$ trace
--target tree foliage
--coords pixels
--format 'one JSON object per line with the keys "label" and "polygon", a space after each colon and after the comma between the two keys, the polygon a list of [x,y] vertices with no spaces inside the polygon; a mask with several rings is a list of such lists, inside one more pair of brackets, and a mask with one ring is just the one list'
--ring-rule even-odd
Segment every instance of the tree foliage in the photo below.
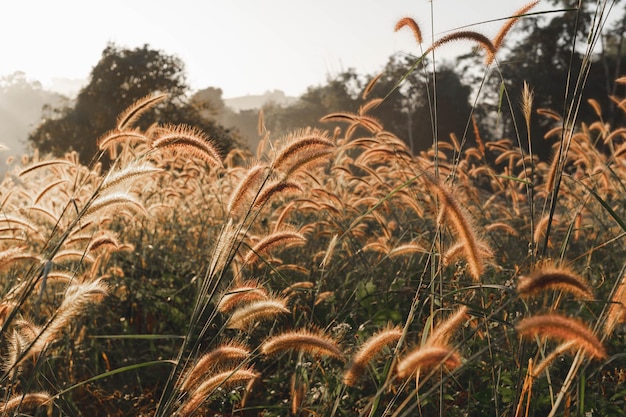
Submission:
{"label": "tree foliage", "polygon": [[[607,24],[591,58],[592,62],[588,72],[585,51],[590,40],[599,34],[588,34],[595,16],[596,4],[590,1],[554,0],[553,4],[564,11],[542,17],[530,17],[522,19],[518,27],[522,37],[499,63],[499,71],[494,71],[488,83],[494,97],[498,95],[501,86],[506,88],[511,107],[504,102],[498,103],[500,114],[498,136],[503,137],[528,137],[523,123],[513,124],[514,120],[519,121],[523,120],[519,103],[524,80],[536,91],[534,107],[550,109],[561,114],[568,114],[567,106],[578,101],[575,95],[595,100],[602,108],[604,120],[613,126],[623,120],[623,114],[609,97],[624,93],[614,81],[620,74],[624,43],[626,14],[623,6],[624,2],[618,1],[612,6],[616,9],[621,8],[621,17],[614,22]],[[551,142],[543,139],[543,134],[551,128],[554,121],[535,115],[531,118],[530,135],[534,152],[542,159],[550,158]],[[592,106],[583,101],[577,110],[579,122],[589,123],[598,118]],[[575,87],[584,80],[585,89],[581,90]]]}
{"label": "tree foliage", "polygon": [[459,138],[464,135],[471,112],[469,100],[471,88],[463,83],[457,72],[448,66],[443,65],[439,67],[434,75],[420,64],[413,68],[417,58],[408,56],[391,56],[381,76],[371,93],[371,97],[385,97],[384,102],[372,113],[382,121],[385,128],[405,140],[411,149],[415,152],[424,150],[432,146],[435,135],[440,139],[446,139],[453,133]]}
{"label": "tree foliage", "polygon": [[[469,96],[471,89],[463,84],[459,76],[450,68],[443,66],[438,69],[435,78],[432,73],[418,68],[411,70],[415,58],[397,55],[390,58],[383,71],[367,98],[384,98],[383,103],[369,113],[380,120],[385,129],[391,131],[406,142],[414,152],[426,149],[433,144],[434,131],[434,120],[437,120],[437,135],[446,139],[451,132],[459,136],[464,133],[470,114]],[[310,87],[294,105],[286,107],[275,105],[264,106],[265,124],[272,134],[280,135],[307,126],[314,126],[330,130],[334,130],[335,124],[320,124],[320,118],[332,112],[348,111],[357,112],[364,101],[361,95],[365,87],[377,74],[361,76],[351,69],[329,79],[326,85]],[[437,83],[437,100],[434,96],[434,82]],[[335,125],[345,129],[345,125],[339,124]]]}
{"label": "tree foliage", "polygon": [[47,116],[29,137],[30,142],[43,153],[62,154],[69,150],[77,151],[83,163],[87,163],[97,154],[96,139],[114,125],[117,115],[139,98],[157,92],[165,92],[171,97],[167,102],[142,118],[141,127],[145,128],[153,123],[185,123],[193,125],[203,130],[218,143],[225,153],[234,145],[229,131],[204,117],[197,108],[188,103],[185,94],[189,91],[186,83],[183,62],[178,58],[150,48],[148,45],[133,49],[125,49],[110,43],[104,50],[100,60],[91,72],[90,81],[79,93],[73,105],[50,109]]}

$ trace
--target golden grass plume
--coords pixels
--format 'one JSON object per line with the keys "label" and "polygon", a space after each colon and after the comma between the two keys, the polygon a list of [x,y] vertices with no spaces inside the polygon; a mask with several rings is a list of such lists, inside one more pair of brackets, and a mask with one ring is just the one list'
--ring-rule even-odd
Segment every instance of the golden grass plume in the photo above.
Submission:
{"label": "golden grass plume", "polygon": [[313,129],[307,129],[296,132],[287,138],[287,144],[278,152],[271,165],[272,170],[280,172],[290,173],[294,171],[305,162],[311,162],[311,158],[316,159],[333,151],[335,147],[334,143],[328,138],[325,132]]}
{"label": "golden grass plume", "polygon": [[499,50],[501,46],[503,41],[510,30],[515,23],[525,14],[537,5],[540,2],[537,0],[529,3],[525,5],[521,8],[516,11],[504,24],[496,35],[492,41],[495,51]]}
{"label": "golden grass plume", "polygon": [[189,396],[188,400],[182,406],[177,415],[185,417],[194,414],[197,409],[204,403],[217,388],[224,387],[231,387],[256,378],[260,375],[252,369],[232,369],[221,372],[210,377],[202,382],[198,386]]}
{"label": "golden grass plume", "polygon": [[602,344],[587,326],[587,325],[577,319],[565,317],[558,314],[553,313],[551,314],[531,316],[520,321],[516,326],[516,330],[521,337],[533,338],[538,336],[557,340],[563,342],[574,341],[590,358],[601,359],[606,358],[607,354]]}
{"label": "golden grass plume", "polygon": [[116,124],[117,129],[121,131],[131,128],[144,113],[167,98],[167,94],[151,94],[137,100],[127,108],[117,117]]}
{"label": "golden grass plume", "polygon": [[19,394],[15,395],[5,402],[0,403],[0,409],[3,415],[18,415],[17,411],[33,410],[52,402],[52,396],[46,392],[39,392],[37,393]]}
{"label": "golden grass plume", "polygon": [[465,306],[461,306],[445,320],[438,324],[427,340],[426,344],[433,346],[443,346],[447,345],[452,334],[458,327],[468,319],[468,308]]}
{"label": "golden grass plume", "polygon": [[229,312],[239,305],[261,300],[268,300],[268,291],[260,285],[256,280],[249,280],[241,283],[233,288],[229,289],[220,299],[217,306],[217,310],[221,312]]}
{"label": "golden grass plume", "polygon": [[396,32],[400,30],[404,27],[408,27],[412,32],[415,39],[418,44],[422,44],[423,40],[422,33],[420,28],[416,21],[412,18],[408,17],[404,17],[397,22],[394,29]]}
{"label": "golden grass plume", "polygon": [[192,155],[198,157],[206,162],[211,166],[222,167],[222,157],[213,143],[204,133],[195,128],[184,125],[167,125],[158,129],[158,135],[152,142],[152,147],[156,149],[173,149],[187,155]]}
{"label": "golden grass plume", "polygon": [[344,373],[343,378],[344,384],[351,386],[355,385],[366,369],[368,364],[384,347],[396,342],[402,337],[403,332],[401,328],[397,327],[387,327],[373,335],[364,342],[353,357],[349,369]]}
{"label": "golden grass plume", "polygon": [[397,365],[396,372],[399,378],[406,378],[422,370],[426,371],[434,367],[444,365],[447,369],[452,370],[460,366],[462,363],[460,355],[453,349],[443,346],[423,346],[415,349],[399,360]]}
{"label": "golden grass plume", "polygon": [[319,331],[313,331],[300,329],[282,333],[278,335],[269,337],[261,346],[260,351],[265,355],[273,355],[287,351],[294,351],[305,352],[314,355],[327,356],[344,361],[343,354],[336,341],[329,336]]}
{"label": "golden grass plume", "polygon": [[233,312],[227,324],[227,327],[237,329],[243,329],[256,322],[263,320],[269,320],[274,318],[279,314],[286,314],[290,312],[289,308],[287,306],[288,299],[286,298],[269,297],[268,299],[254,301],[239,308]]}
{"label": "golden grass plume", "polygon": [[520,276],[517,287],[518,292],[523,298],[533,296],[543,291],[551,289],[559,290],[567,292],[581,299],[593,300],[593,291],[585,281],[585,279],[568,268],[561,266],[545,266],[536,270],[528,276]]}
{"label": "golden grass plume", "polygon": [[232,194],[227,206],[227,212],[233,215],[239,215],[243,210],[244,205],[249,199],[251,194],[256,194],[261,184],[265,177],[267,167],[263,164],[257,163],[248,169],[246,175],[242,178]]}
{"label": "golden grass plume", "polygon": [[490,39],[480,33],[473,31],[457,31],[444,36],[435,42],[426,50],[425,55],[445,44],[449,43],[453,41],[466,40],[474,41],[486,52],[485,63],[486,65],[490,65],[493,61],[495,57],[496,49]]}
{"label": "golden grass plume", "polygon": [[471,216],[459,203],[449,188],[433,182],[432,184],[440,200],[441,205],[438,222],[440,223],[445,219],[455,230],[460,242],[464,243],[463,250],[467,259],[471,276],[475,281],[479,281],[485,267],[485,253],[490,250],[486,243],[482,242],[479,239]]}
{"label": "golden grass plume", "polygon": [[250,353],[249,349],[241,343],[232,341],[223,344],[203,355],[196,361],[191,369],[183,379],[181,386],[181,390],[189,391],[200,379],[206,375],[217,365],[221,365],[231,361],[242,360],[248,357]]}
{"label": "golden grass plume", "polygon": [[293,231],[278,231],[263,238],[251,248],[244,258],[244,264],[254,264],[259,261],[261,256],[278,247],[288,245],[300,245],[306,243],[306,238],[300,233]]}

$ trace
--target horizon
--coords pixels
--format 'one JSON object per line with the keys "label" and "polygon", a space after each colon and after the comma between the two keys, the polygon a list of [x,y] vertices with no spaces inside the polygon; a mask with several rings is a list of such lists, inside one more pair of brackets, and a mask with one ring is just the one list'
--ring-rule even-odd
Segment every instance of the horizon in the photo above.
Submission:
{"label": "horizon", "polygon": [[[162,0],[155,1],[139,0],[129,5],[117,0],[87,9],[79,0],[65,0],[52,4],[41,1],[33,14],[31,5],[16,3],[3,7],[8,16],[29,16],[29,24],[24,31],[23,19],[10,19],[0,30],[3,39],[16,39],[0,45],[0,51],[6,59],[0,62],[0,76],[7,76],[21,70],[29,81],[39,81],[46,90],[65,93],[88,81],[90,72],[108,43],[131,49],[147,44],[152,48],[177,57],[184,62],[187,81],[192,92],[209,87],[221,88],[225,99],[262,94],[266,91],[281,90],[288,96],[300,96],[309,87],[323,84],[327,78],[353,68],[360,74],[371,74],[380,71],[395,52],[419,55],[419,48],[408,31],[393,32],[395,24],[401,17],[413,17],[420,23],[428,43],[451,30],[469,25],[489,36],[494,34],[502,23],[489,20],[508,17],[527,2],[523,0],[494,4],[489,0],[478,0],[470,4],[456,0],[440,0],[432,2],[416,2],[412,0],[397,0],[388,5],[372,0],[348,0],[335,4],[329,0],[295,5],[287,0],[279,0],[266,4],[245,0],[229,3],[193,4],[186,0],[177,4],[178,19],[169,18],[170,5]],[[471,45],[462,42],[457,45],[447,45],[438,51],[438,59],[449,59],[471,51]],[[534,10],[546,10],[546,2],[541,2]]]}

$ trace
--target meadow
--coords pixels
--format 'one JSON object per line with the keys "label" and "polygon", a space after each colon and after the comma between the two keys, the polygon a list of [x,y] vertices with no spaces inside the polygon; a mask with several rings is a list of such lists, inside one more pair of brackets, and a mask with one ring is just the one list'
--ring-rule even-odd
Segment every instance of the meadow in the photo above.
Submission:
{"label": "meadow", "polygon": [[[534,91],[526,84],[521,98],[504,96],[501,105],[522,107],[521,127],[537,116],[552,122],[545,140],[556,138],[551,158],[544,162],[533,153],[530,137],[483,139],[475,118],[468,114],[466,137],[435,137],[432,148],[416,155],[376,119],[376,109],[386,98],[371,95],[376,79],[363,90],[361,107],[327,115],[323,120],[344,125],[332,132],[304,127],[284,137],[273,137],[259,115],[259,145],[255,152],[237,149],[224,156],[203,132],[186,125],[155,125],[140,131],[137,120],[169,98],[159,93],[138,100],[118,117],[116,126],[96,141],[100,152],[90,165],[81,164],[75,152],[58,158],[33,154],[16,161],[0,186],[0,267],[2,271],[0,311],[2,357],[2,415],[309,416],[617,416],[626,414],[626,365],[623,324],[626,320],[626,158],[626,127],[607,124],[600,103],[584,99],[582,77],[566,113],[533,106]],[[470,40],[483,51],[486,67],[497,67],[497,53],[510,28],[535,4],[530,4],[506,21],[495,39],[470,31],[452,32],[422,51],[425,56],[445,43]],[[598,118],[591,124],[577,122],[577,106],[591,106]],[[410,30],[421,45],[421,32],[415,20],[404,18],[395,29]],[[626,112],[626,98],[614,96],[610,100]],[[100,160],[105,154],[114,162],[105,168]]]}

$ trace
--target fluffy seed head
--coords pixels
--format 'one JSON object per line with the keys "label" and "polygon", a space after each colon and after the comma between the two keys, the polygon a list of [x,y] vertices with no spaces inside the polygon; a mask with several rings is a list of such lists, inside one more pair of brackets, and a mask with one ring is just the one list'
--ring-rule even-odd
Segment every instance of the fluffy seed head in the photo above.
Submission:
{"label": "fluffy seed head", "polygon": [[559,267],[549,266],[538,270],[528,276],[520,276],[517,288],[518,293],[523,297],[529,297],[537,294],[544,290],[553,289],[564,291],[572,294],[578,298],[583,299],[593,299],[593,292],[583,278],[569,269],[564,267]]}
{"label": "fluffy seed head", "polygon": [[255,281],[246,281],[225,293],[220,300],[217,306],[217,310],[224,313],[232,310],[239,305],[249,303],[254,301],[267,300],[268,296],[267,290],[259,285],[259,283]]}
{"label": "fluffy seed head", "polygon": [[393,327],[382,330],[374,334],[362,345],[354,356],[350,368],[344,373],[343,380],[345,384],[350,386],[355,385],[358,380],[365,370],[367,365],[384,347],[396,342],[399,340],[403,333],[401,328]]}
{"label": "fluffy seed head", "polygon": [[272,298],[274,299],[261,300],[250,303],[234,311],[227,324],[228,328],[244,329],[255,322],[263,320],[267,320],[275,318],[279,314],[286,314],[291,311],[287,308],[287,298]]}
{"label": "fluffy seed head", "polygon": [[534,316],[524,319],[517,324],[516,329],[520,336],[532,338],[537,336],[556,339],[562,342],[574,341],[589,357],[599,359],[606,358],[606,352],[602,344],[588,327],[583,323],[575,319],[566,317],[556,314],[541,315]]}
{"label": "fluffy seed head", "polygon": [[421,44],[423,41],[421,30],[415,20],[409,17],[406,17],[399,20],[396,24],[394,29],[396,32],[404,27],[408,27],[412,32],[417,43]]}
{"label": "fluffy seed head", "polygon": [[292,350],[309,353],[308,354],[329,356],[343,361],[343,354],[334,340],[328,336],[320,332],[313,332],[306,330],[297,330],[295,331],[289,331],[269,338],[261,345],[261,352],[265,355],[273,355],[277,353]]}
{"label": "fluffy seed head", "polygon": [[442,365],[451,370],[461,366],[461,358],[457,352],[450,348],[442,346],[426,346],[415,349],[399,361],[397,367],[397,375],[401,378],[406,378],[421,370],[426,371],[436,366]]}
{"label": "fluffy seed head", "polygon": [[239,343],[233,342],[221,345],[199,358],[184,379],[180,389],[185,390],[189,390],[216,365],[235,360],[244,360],[250,353],[246,347]]}

